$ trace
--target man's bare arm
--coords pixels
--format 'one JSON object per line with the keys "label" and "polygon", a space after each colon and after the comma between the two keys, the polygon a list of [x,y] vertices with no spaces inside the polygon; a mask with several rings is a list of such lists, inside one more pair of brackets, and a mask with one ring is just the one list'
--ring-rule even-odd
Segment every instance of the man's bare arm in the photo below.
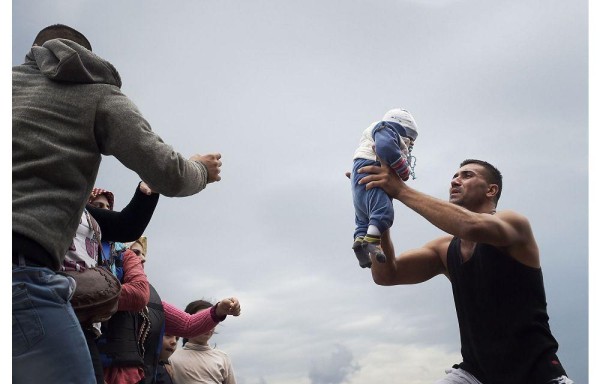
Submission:
{"label": "man's bare arm", "polygon": [[441,230],[465,240],[505,247],[524,241],[523,233],[518,229],[528,225],[526,218],[511,211],[505,211],[496,215],[472,212],[465,208],[433,197],[411,188],[406,184],[385,164],[381,166],[368,166],[361,169],[362,173],[370,173],[359,182],[366,185],[367,189],[379,187],[385,190],[391,197],[396,199],[415,211]]}
{"label": "man's bare arm", "polygon": [[448,236],[431,241],[420,248],[410,250],[402,253],[396,257],[394,252],[394,248],[388,230],[382,236],[381,240],[382,248],[386,256],[387,261],[384,263],[380,263],[374,260],[371,269],[373,279],[376,284],[385,286],[407,284],[417,284],[428,280],[435,276],[446,273],[446,268],[443,260],[445,253],[452,236]]}

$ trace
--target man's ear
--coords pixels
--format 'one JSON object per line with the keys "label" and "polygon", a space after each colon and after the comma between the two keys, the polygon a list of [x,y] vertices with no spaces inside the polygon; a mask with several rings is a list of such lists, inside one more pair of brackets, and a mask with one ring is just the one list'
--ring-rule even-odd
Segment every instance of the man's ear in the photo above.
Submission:
{"label": "man's ear", "polygon": [[488,190],[485,196],[492,197],[496,196],[499,190],[499,188],[497,184],[491,184],[489,185],[488,186]]}

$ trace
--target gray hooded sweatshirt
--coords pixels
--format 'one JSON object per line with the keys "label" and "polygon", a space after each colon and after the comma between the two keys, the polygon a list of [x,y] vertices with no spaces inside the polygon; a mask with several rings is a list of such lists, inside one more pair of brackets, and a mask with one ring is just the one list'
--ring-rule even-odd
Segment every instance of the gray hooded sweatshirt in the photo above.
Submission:
{"label": "gray hooded sweatshirt", "polygon": [[13,67],[12,122],[12,192],[13,200],[12,220],[13,232],[35,241],[52,255],[51,265],[58,269],[73,238],[84,208],[95,182],[102,155],[115,156],[123,165],[137,173],[155,191],[166,196],[188,196],[201,191],[207,184],[207,168],[199,162],[189,161],[154,133],[135,105],[122,93],[120,76],[112,65],[85,48],[69,40],[55,39],[31,48],[24,64]]}

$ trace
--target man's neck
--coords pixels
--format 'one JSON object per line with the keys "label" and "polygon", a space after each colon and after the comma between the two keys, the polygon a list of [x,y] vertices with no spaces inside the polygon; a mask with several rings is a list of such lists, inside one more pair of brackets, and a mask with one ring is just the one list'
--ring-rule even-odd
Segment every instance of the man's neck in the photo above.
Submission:
{"label": "man's neck", "polygon": [[463,207],[473,212],[485,214],[492,214],[492,215],[496,213],[496,208],[494,205],[490,204],[484,204],[484,205],[477,207],[471,208],[467,207]]}

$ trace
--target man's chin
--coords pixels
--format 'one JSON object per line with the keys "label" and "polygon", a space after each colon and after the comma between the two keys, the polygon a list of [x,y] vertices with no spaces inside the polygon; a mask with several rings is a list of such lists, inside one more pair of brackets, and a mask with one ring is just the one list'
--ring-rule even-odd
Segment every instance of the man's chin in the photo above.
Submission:
{"label": "man's chin", "polygon": [[451,195],[448,201],[453,204],[457,205],[462,206],[462,200],[457,196],[454,197],[452,196]]}

